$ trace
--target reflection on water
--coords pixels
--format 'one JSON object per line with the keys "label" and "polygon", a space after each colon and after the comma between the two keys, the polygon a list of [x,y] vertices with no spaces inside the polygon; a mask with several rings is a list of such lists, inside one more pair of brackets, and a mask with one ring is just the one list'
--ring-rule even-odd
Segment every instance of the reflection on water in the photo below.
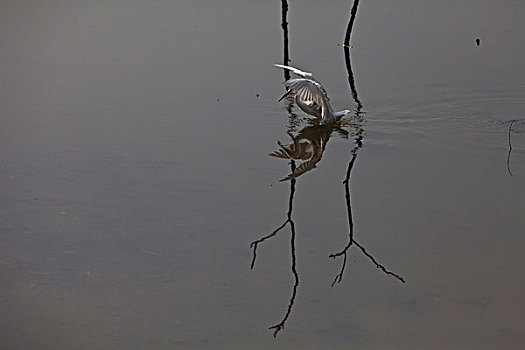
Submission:
{"label": "reflection on water", "polygon": [[512,119],[509,124],[508,131],[508,149],[507,160],[506,165],[507,163],[507,169],[510,176],[513,176],[510,163],[512,149],[511,132],[516,132],[516,133],[520,132],[517,130],[513,130],[513,126],[518,123],[519,123],[522,129],[525,124],[525,120],[524,119],[518,120],[520,119]]}
{"label": "reflection on water", "polygon": [[[295,224],[292,218],[293,204],[296,181],[293,177],[290,182],[290,191],[288,205],[287,218],[283,224],[278,227],[270,234],[252,242],[250,245],[253,250],[253,256],[251,264],[251,269],[253,269],[255,265],[257,249],[258,245],[259,244],[275,236],[288,224],[290,225],[291,237],[290,236],[291,244],[291,268],[294,279],[294,284],[292,293],[287,310],[282,320],[276,325],[269,327],[269,329],[274,329],[274,333],[273,336],[276,337],[277,333],[283,329],[286,321],[290,315],[295,299],[299,282],[299,278],[296,267],[296,256],[295,239],[296,237]],[[294,172],[295,168],[295,164],[294,160],[291,160],[291,171]]]}
{"label": "reflection on water", "polygon": [[508,146],[509,148],[507,158],[507,169],[510,176],[513,176],[510,166],[510,158],[512,150],[511,135],[511,130],[513,125],[516,120],[512,120],[509,126],[508,133]]}
{"label": "reflection on water", "polygon": [[336,253],[330,254],[331,258],[343,257],[343,261],[340,272],[335,278],[332,284],[332,286],[336,283],[340,283],[342,280],[346,265],[348,252],[351,246],[354,244],[360,249],[365,256],[369,258],[376,267],[380,269],[386,274],[396,278],[405,284],[405,280],[397,274],[386,269],[384,265],[380,264],[364,247],[355,240],[354,235],[354,226],[352,214],[351,203],[350,180],[352,170],[359,150],[362,146],[363,129],[359,129],[356,133],[355,141],[356,145],[351,152],[352,156],[348,164],[345,180],[343,182],[345,190],[345,199],[347,210],[349,233],[349,238],[348,243],[340,252]]}
{"label": "reflection on water", "polygon": [[360,248],[364,255],[368,257],[375,265],[378,268],[388,275],[392,276],[404,283],[405,281],[402,277],[388,270],[371,255],[367,252],[365,248],[354,239],[354,226],[351,207],[350,184],[350,177],[359,151],[363,145],[363,139],[365,132],[364,128],[363,105],[359,99],[351,64],[350,51],[350,40],[353,26],[357,12],[359,0],[354,0],[350,18],[347,28],[343,47],[345,59],[345,63],[348,75],[348,80],[353,99],[356,104],[355,117],[356,122],[355,127],[355,136],[354,141],[355,145],[351,152],[351,157],[347,167],[346,176],[343,182],[345,190],[345,199],[347,210],[349,233],[349,238],[348,243],[340,252],[336,253],[330,254],[331,258],[343,257],[343,261],[340,272],[336,276],[332,284],[341,283],[346,266],[348,251],[353,244]]}
{"label": "reflection on water", "polygon": [[279,149],[268,155],[279,158],[303,161],[296,167],[294,166],[291,173],[279,181],[284,181],[294,179],[315,168],[317,163],[321,160],[323,153],[333,131],[335,127],[343,134],[348,132],[335,124],[327,125],[313,125],[307,126],[300,130],[297,135],[289,134],[293,142],[285,146],[278,140]]}
{"label": "reflection on water", "polygon": [[[293,68],[284,66],[285,78],[289,79],[289,70],[307,79],[300,79],[309,83],[308,79],[313,79],[313,83],[299,86],[297,90],[304,89],[305,93],[299,94],[290,87],[288,91],[283,97],[289,95],[291,91],[296,94],[295,99],[296,104],[306,113],[316,116],[319,120],[314,120],[295,134],[297,115],[292,113],[293,98],[288,97],[287,110],[289,114],[289,123],[287,133],[291,139],[291,143],[285,145],[278,140],[279,149],[269,154],[273,157],[290,160],[290,174],[279,181],[290,181],[290,189],[286,219],[283,223],[272,232],[250,243],[253,253],[251,269],[255,266],[258,245],[276,236],[286,225],[290,226],[291,271],[294,278],[294,284],[286,313],[280,322],[270,327],[273,331],[274,338],[283,329],[291,313],[295,300],[299,283],[299,277],[296,264],[296,247],[295,243],[296,235],[295,223],[292,218],[294,196],[296,189],[297,178],[314,169],[321,160],[331,135],[335,131],[342,137],[346,139],[352,133],[354,144],[344,180],[345,202],[347,211],[349,235],[348,243],[341,251],[328,255],[334,259],[342,257],[343,261],[339,272],[332,282],[332,287],[337,283],[341,283],[345,270],[349,251],[352,245],[357,246],[366,257],[380,270],[404,283],[404,279],[381,264],[354,238],[354,225],[351,206],[350,179],[359,150],[363,147],[363,138],[365,134],[363,105],[359,99],[352,69],[349,48],[349,44],[352,28],[355,18],[359,1],[355,0],[346,32],[345,41],[343,47],[351,94],[356,106],[354,114],[351,118],[346,118],[347,110],[335,120],[331,119],[326,124],[321,112],[324,99],[314,100],[317,93],[328,99],[323,88],[309,73],[305,73]],[[285,43],[284,56],[285,66],[288,61],[288,34],[286,18],[288,7],[287,2],[283,0],[282,13],[283,42]],[[304,103],[304,97],[309,97],[313,101],[313,107]],[[297,167],[295,161],[301,162]]]}

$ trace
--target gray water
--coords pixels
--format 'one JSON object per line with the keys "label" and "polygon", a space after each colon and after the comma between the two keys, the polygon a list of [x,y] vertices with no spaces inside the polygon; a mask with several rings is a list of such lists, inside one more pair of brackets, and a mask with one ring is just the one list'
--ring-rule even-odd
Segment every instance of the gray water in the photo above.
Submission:
{"label": "gray water", "polygon": [[[290,1],[287,15],[290,64],[314,73],[327,89],[335,109],[351,109],[345,120],[346,138],[334,130],[316,167],[290,181],[278,182],[290,173],[290,161],[268,155],[312,123],[291,101],[276,102],[283,93],[283,72],[271,65],[283,62],[282,10],[280,1],[4,1],[0,6],[0,113],[0,281],[0,349],[517,349],[525,340],[524,308],[525,146],[525,90],[523,1],[361,1],[352,33],[351,66],[361,108],[352,97],[342,44],[353,1]],[[355,240],[382,266],[406,281],[384,273],[353,243],[342,271],[343,256],[333,259],[328,256],[341,251],[349,242],[349,212]],[[254,269],[251,243],[285,224],[280,232],[258,245]],[[349,189],[351,207],[346,206],[344,179],[353,156]],[[273,337],[275,328],[284,318],[284,328]],[[342,279],[331,286],[340,271]],[[291,222],[286,221],[291,202]]]}

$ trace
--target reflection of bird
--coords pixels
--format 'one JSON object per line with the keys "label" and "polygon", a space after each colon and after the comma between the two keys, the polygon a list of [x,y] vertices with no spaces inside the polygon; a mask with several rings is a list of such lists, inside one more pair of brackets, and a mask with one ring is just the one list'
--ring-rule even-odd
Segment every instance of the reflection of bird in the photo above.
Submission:
{"label": "reflection of bird", "polygon": [[292,136],[293,143],[289,145],[283,145],[282,143],[278,142],[280,149],[268,155],[279,158],[298,160],[304,161],[290,174],[286,177],[280,180],[281,181],[289,180],[297,177],[315,168],[321,159],[327,143],[331,135],[333,128],[332,126],[326,126],[319,125],[315,126],[309,126],[302,129],[297,136]]}
{"label": "reflection of bird", "polygon": [[321,124],[331,123],[350,112],[349,110],[334,112],[326,91],[324,87],[315,79],[311,73],[304,72],[296,68],[284,65],[274,64],[278,67],[289,70],[302,78],[289,79],[284,83],[287,90],[289,90],[278,100],[280,101],[285,97],[291,94],[295,95],[295,100],[300,109],[306,113],[314,116],[320,120]]}

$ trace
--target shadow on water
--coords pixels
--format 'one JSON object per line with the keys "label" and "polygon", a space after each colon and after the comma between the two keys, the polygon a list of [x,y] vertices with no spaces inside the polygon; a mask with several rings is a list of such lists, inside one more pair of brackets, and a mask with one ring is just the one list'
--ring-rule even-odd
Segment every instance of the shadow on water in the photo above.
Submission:
{"label": "shadow on water", "polygon": [[[344,117],[333,124],[322,125],[316,120],[296,132],[301,120],[293,111],[293,99],[288,99],[287,108],[289,116],[289,123],[287,133],[291,139],[291,143],[286,145],[278,141],[279,149],[271,153],[270,156],[290,160],[290,174],[279,181],[290,181],[290,189],[288,201],[288,207],[285,221],[272,232],[254,241],[250,245],[253,251],[253,257],[251,263],[251,270],[255,266],[258,245],[274,237],[289,224],[290,228],[291,271],[294,278],[294,284],[286,313],[280,322],[270,327],[274,337],[284,328],[293,308],[299,284],[299,275],[297,271],[295,242],[296,234],[296,225],[292,218],[294,198],[298,177],[315,168],[320,161],[331,136],[334,131],[345,139],[353,134],[354,146],[350,152],[350,158],[343,183],[344,187],[349,229],[349,237],[348,242],[339,252],[328,255],[334,259],[342,257],[343,261],[339,273],[335,276],[332,286],[341,282],[345,271],[348,254],[352,245],[356,245],[367,258],[386,274],[391,276],[404,283],[405,281],[402,277],[388,270],[373,257],[354,237],[354,228],[351,205],[350,184],[351,173],[360,149],[363,147],[363,138],[365,134],[363,105],[359,99],[351,66],[350,49],[350,38],[357,11],[359,0],[354,0],[346,33],[343,47],[351,94],[356,106],[352,117],[348,118]],[[288,46],[288,25],[287,21],[288,5],[287,0],[282,0],[282,19],[283,41],[284,45],[283,64],[288,65],[290,61]],[[285,68],[284,73],[285,80],[290,79],[290,73]],[[296,166],[296,161],[301,162]]]}

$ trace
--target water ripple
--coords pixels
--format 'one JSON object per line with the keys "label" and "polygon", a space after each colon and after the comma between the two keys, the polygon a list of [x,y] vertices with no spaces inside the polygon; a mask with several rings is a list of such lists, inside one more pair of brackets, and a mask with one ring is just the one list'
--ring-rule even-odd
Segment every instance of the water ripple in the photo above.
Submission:
{"label": "water ripple", "polygon": [[520,135],[525,134],[525,87],[492,89],[469,91],[441,87],[433,90],[431,95],[427,92],[413,96],[408,96],[368,112],[369,134],[368,142],[375,144],[390,144],[394,147],[404,149],[418,147],[436,147],[448,149],[469,149],[476,150],[506,147],[508,130],[513,120],[512,133]]}

